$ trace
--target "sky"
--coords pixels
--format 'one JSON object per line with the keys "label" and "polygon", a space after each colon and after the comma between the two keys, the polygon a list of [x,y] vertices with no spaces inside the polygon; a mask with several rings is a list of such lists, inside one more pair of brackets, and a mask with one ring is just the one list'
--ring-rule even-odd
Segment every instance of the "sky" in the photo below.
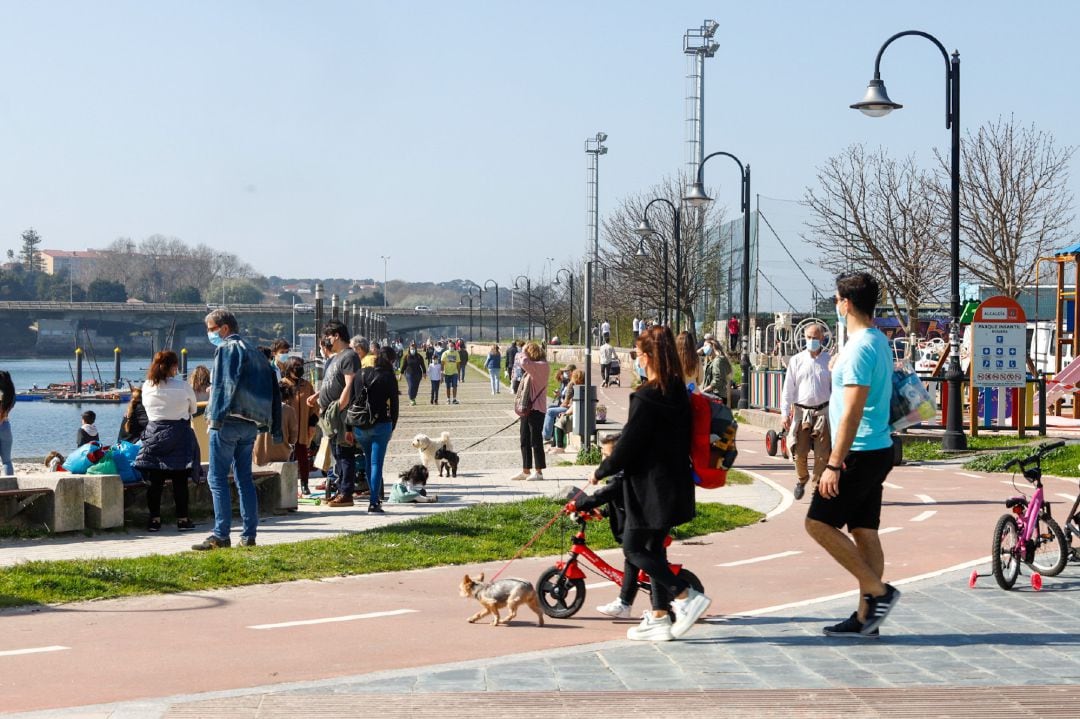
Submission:
{"label": "sky", "polygon": [[[685,31],[715,18],[720,49],[705,65],[705,150],[731,152],[750,165],[761,210],[812,276],[829,285],[800,236],[806,211],[797,203],[827,158],[858,142],[933,164],[932,149],[949,147],[944,120],[945,64],[935,46],[919,38],[903,38],[888,49],[881,68],[889,92],[905,109],[875,120],[847,108],[864,94],[878,48],[894,32],[920,28],[961,53],[961,125],[968,130],[1007,114],[1053,134],[1060,145],[1080,145],[1079,98],[1068,88],[1077,68],[1073,44],[1080,11],[1075,3],[982,1],[877,3],[768,1],[734,3],[617,1],[485,2],[178,1],[0,2],[0,251],[18,248],[22,231],[34,226],[47,249],[97,249],[120,237],[173,236],[236,253],[266,276],[382,278],[386,254],[389,279],[437,282],[461,278],[505,284],[521,273],[536,277],[580,257],[586,247],[586,138],[606,131],[609,153],[600,159],[600,214],[679,171],[684,166]],[[811,289],[771,235],[761,235],[762,268],[793,304],[807,304]],[[707,167],[706,182],[731,213],[738,210],[738,178],[734,167],[713,160]],[[787,306],[763,283],[761,308]],[[1071,190],[1080,182],[1080,157],[1073,157]]]}

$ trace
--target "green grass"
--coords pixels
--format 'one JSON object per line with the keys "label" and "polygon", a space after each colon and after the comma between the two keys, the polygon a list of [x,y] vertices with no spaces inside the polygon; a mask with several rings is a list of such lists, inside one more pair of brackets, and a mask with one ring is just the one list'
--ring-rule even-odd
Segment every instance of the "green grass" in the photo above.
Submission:
{"label": "green grass", "polygon": [[753,478],[749,475],[743,472],[736,470],[729,470],[727,475],[726,484],[731,485],[749,485],[753,483]]}
{"label": "green grass", "polygon": [[[904,442],[904,461],[923,461],[947,459],[958,456],[957,452],[945,452],[941,450],[941,438],[930,439]],[[968,452],[975,452],[1011,448],[1030,444],[1038,440],[1030,438],[1018,438],[1014,436],[988,435],[982,435],[974,438],[967,437]]]}
{"label": "green grass", "polygon": [[[1065,477],[1080,477],[1080,470],[1077,465],[1080,461],[1080,445],[1068,445],[1048,453],[1043,459],[1042,464],[1043,473]],[[1030,455],[1034,448],[1028,448],[1002,452],[977,457],[963,466],[969,469],[986,472],[995,472],[1016,471],[1015,469],[1005,470],[1004,465],[1013,459]],[[1042,442],[1048,441],[1043,438]]]}
{"label": "green grass", "polygon": [[[550,498],[533,498],[508,504],[482,504],[354,534],[279,545],[120,559],[45,561],[28,562],[0,570],[0,607],[59,603],[149,594],[183,592],[448,565],[467,565],[510,558],[557,513],[564,503]],[[741,507],[699,503],[697,517],[673,533],[680,539],[728,530],[759,521],[761,514]],[[574,524],[565,516],[540,537],[524,556],[556,555],[567,549]],[[595,550],[616,546],[605,522],[590,524],[590,544]]]}

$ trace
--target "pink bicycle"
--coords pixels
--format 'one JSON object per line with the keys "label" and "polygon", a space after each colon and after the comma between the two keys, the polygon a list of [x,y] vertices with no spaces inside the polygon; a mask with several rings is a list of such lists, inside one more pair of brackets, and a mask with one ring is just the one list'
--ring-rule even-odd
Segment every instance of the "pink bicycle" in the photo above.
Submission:
{"label": "pink bicycle", "polygon": [[[1041,460],[1049,452],[1065,445],[1062,441],[1041,446],[1029,457],[1013,459],[1004,469],[1019,467],[1025,479],[1033,484],[1036,490],[1030,499],[1022,494],[1006,500],[1006,507],[1012,511],[1000,517],[994,530],[992,548],[992,573],[1001,589],[1009,590],[1013,587],[1020,572],[1020,564],[1026,564],[1032,569],[1031,585],[1034,590],[1041,590],[1043,576],[1055,576],[1064,570],[1069,557],[1068,547],[1061,528],[1051,516],[1050,503],[1045,500],[1042,482]],[[970,586],[974,586],[978,573],[972,572]]]}

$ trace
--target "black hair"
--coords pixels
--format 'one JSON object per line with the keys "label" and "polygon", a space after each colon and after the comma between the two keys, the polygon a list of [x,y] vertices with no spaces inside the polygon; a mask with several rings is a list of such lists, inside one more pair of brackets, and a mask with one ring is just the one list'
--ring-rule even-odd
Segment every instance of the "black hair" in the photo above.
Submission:
{"label": "black hair", "polygon": [[0,370],[0,416],[5,418],[14,406],[16,392],[9,372]]}
{"label": "black hair", "polygon": [[837,294],[839,298],[849,300],[858,312],[872,319],[880,293],[880,286],[877,280],[867,272],[849,272],[838,275],[836,281]]}
{"label": "black hair", "polygon": [[322,331],[323,337],[336,336],[348,345],[351,336],[347,327],[341,322],[337,320],[329,320],[324,326]]}
{"label": "black hair", "polygon": [[391,346],[385,346],[380,349],[376,357],[375,366],[393,371],[394,367],[393,367],[396,356],[395,352]]}
{"label": "black hair", "polygon": [[82,413],[81,418],[85,423],[89,424],[93,424],[96,420],[96,413],[89,410]]}

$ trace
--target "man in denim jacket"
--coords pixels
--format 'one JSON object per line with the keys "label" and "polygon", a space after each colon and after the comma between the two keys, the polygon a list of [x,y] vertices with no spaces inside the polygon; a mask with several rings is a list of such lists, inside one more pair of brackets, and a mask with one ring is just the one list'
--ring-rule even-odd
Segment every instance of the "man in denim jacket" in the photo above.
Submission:
{"label": "man in denim jacket", "polygon": [[231,546],[230,539],[232,508],[228,476],[231,467],[238,490],[243,528],[240,537],[241,546],[254,546],[258,521],[257,497],[252,474],[252,450],[257,433],[270,431],[274,441],[280,443],[282,439],[280,390],[272,368],[263,355],[239,335],[236,317],[226,309],[216,309],[205,317],[209,341],[216,347],[209,401],[206,412],[209,428],[209,484],[213,500],[215,519],[213,532],[202,543],[192,546],[196,550],[209,550]]}

